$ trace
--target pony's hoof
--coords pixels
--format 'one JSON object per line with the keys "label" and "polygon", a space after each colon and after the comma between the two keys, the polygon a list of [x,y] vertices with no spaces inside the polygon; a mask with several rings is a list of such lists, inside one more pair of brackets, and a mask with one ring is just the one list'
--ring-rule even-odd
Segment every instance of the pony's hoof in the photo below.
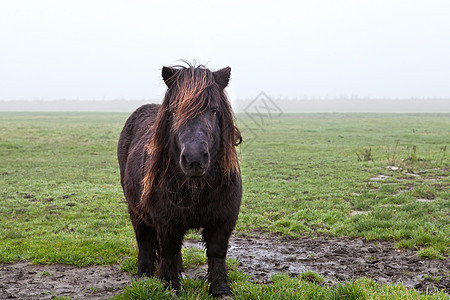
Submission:
{"label": "pony's hoof", "polygon": [[233,298],[229,295],[221,295],[217,297],[216,298],[216,299],[225,300],[232,300]]}
{"label": "pony's hoof", "polygon": [[163,284],[165,288],[172,289],[173,292],[174,290],[177,294],[180,289],[181,285],[179,281],[177,280],[167,281],[169,280],[162,280]]}
{"label": "pony's hoof", "polygon": [[[228,284],[224,283],[222,284],[220,284],[213,286],[210,287],[210,294],[214,297],[221,297],[218,299],[232,299],[231,296],[231,290]],[[228,298],[222,298],[224,297],[230,297]]]}
{"label": "pony's hoof", "polygon": [[149,277],[153,276],[153,266],[149,264],[148,264],[143,263],[138,265],[138,277]]}

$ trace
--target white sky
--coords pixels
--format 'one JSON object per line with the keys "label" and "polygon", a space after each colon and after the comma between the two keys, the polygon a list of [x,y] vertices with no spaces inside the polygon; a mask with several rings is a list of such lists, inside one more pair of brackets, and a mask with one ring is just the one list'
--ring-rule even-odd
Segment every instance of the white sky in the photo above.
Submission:
{"label": "white sky", "polygon": [[232,81],[228,91],[233,98],[254,98],[261,90],[273,97],[333,97],[356,95],[363,97],[450,97],[450,1],[385,0],[244,1],[158,1],[130,0],[126,1],[0,0],[0,100],[29,99],[160,99],[166,89],[160,78],[161,66],[179,63],[178,59],[197,60],[214,70],[227,66],[232,67]]}

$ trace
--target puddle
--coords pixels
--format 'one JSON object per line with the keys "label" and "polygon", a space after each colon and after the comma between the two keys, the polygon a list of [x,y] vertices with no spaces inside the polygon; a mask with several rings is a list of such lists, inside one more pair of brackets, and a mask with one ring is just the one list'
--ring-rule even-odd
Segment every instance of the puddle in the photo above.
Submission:
{"label": "puddle", "polygon": [[427,203],[435,201],[432,199],[425,199],[419,198],[417,199],[416,200],[416,201],[421,202],[426,202]]}
{"label": "puddle", "polygon": [[350,211],[350,216],[361,215],[366,215],[370,213],[370,211]]}
{"label": "puddle", "polygon": [[388,169],[395,172],[400,170],[400,168],[396,166],[387,166],[387,170]]}
{"label": "puddle", "polygon": [[384,180],[390,177],[390,176],[385,175],[381,174],[377,175],[376,177],[370,178],[370,180],[375,181]]}
{"label": "puddle", "polygon": [[404,174],[412,177],[420,177],[420,175],[412,173],[406,173]]}

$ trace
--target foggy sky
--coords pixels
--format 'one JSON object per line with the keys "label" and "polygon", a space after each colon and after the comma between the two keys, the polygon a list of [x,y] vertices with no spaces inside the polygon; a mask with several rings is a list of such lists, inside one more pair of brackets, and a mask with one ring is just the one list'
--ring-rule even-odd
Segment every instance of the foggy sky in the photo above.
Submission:
{"label": "foggy sky", "polygon": [[214,70],[227,66],[232,67],[232,79],[228,92],[232,98],[251,98],[263,91],[274,97],[302,98],[351,96],[408,98],[413,97],[450,97],[450,1],[351,0],[285,1],[167,1],[96,1],[2,0],[0,6],[0,100],[23,99],[158,99],[163,95],[165,87],[160,77],[162,65],[180,64],[179,59],[196,60]]}

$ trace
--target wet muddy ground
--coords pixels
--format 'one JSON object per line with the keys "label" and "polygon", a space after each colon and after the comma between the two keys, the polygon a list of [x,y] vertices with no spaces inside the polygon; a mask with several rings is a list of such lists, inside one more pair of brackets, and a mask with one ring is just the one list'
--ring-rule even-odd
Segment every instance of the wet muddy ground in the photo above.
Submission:
{"label": "wet muddy ground", "polygon": [[[450,292],[450,261],[448,257],[443,260],[425,260],[418,257],[413,250],[395,250],[392,243],[388,241],[366,242],[361,239],[337,238],[326,237],[293,239],[285,237],[250,237],[240,236],[231,239],[228,256],[240,260],[242,270],[252,275],[252,280],[256,282],[269,283],[272,274],[282,272],[294,276],[309,270],[313,271],[325,277],[329,283],[365,276],[382,283],[401,282],[405,285],[423,291],[440,289]],[[121,288],[131,281],[131,275],[120,271],[119,266],[96,266],[80,268],[58,264],[49,266],[33,265],[27,262],[18,263],[0,265],[0,299],[50,299],[54,297],[68,296],[77,299],[106,299],[120,292]],[[206,273],[206,266],[187,270],[185,276],[203,278]],[[185,241],[185,247],[203,247],[201,241]]]}
{"label": "wet muddy ground", "polygon": [[[231,242],[227,257],[236,258],[241,262],[240,268],[247,273],[252,274],[252,280],[256,282],[269,283],[271,275],[275,273],[288,273],[292,276],[311,270],[325,277],[329,283],[361,277],[368,277],[381,283],[396,282],[402,282],[405,286],[414,288],[422,291],[440,289],[450,292],[450,260],[447,256],[444,260],[426,260],[417,256],[413,250],[395,250],[393,242],[387,241],[366,242],[362,239],[337,238],[325,237],[292,239],[288,237],[234,237]],[[184,245],[192,247],[201,247],[202,243],[198,241],[186,241]]]}
{"label": "wet muddy ground", "polygon": [[71,297],[77,299],[106,299],[120,293],[121,288],[131,281],[130,275],[120,271],[120,266],[95,266],[79,268],[72,266],[58,264],[52,265],[33,265],[27,262],[20,262],[13,264],[0,265],[0,299],[51,299],[54,297]]}

